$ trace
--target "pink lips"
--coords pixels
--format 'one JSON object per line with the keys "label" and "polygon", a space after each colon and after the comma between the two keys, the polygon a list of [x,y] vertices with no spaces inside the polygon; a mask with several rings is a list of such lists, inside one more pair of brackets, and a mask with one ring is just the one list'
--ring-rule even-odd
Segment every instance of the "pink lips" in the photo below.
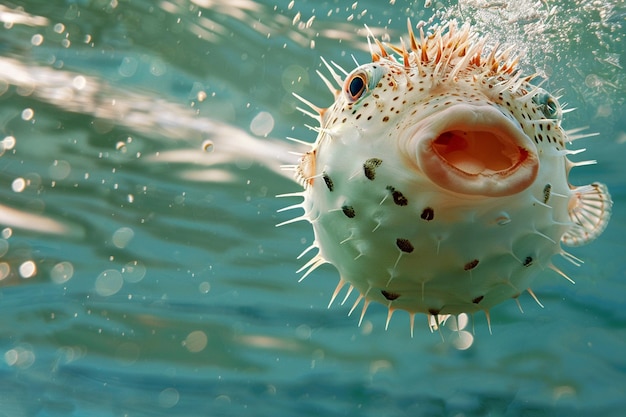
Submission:
{"label": "pink lips", "polygon": [[539,166],[537,150],[533,142],[516,124],[495,108],[484,105],[458,104],[443,111],[431,115],[419,122],[410,142],[417,145],[417,162],[422,172],[438,185],[445,189],[466,195],[504,196],[516,194],[530,186],[536,178]]}

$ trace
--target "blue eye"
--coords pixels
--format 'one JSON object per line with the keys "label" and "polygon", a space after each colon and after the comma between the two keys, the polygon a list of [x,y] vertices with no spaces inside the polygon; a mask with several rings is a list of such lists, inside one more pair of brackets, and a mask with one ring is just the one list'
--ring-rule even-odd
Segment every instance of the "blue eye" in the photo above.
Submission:
{"label": "blue eye", "polygon": [[559,112],[559,108],[558,104],[555,99],[554,100],[551,96],[546,102],[544,106],[544,112],[548,117],[553,118],[558,118]]}
{"label": "blue eye", "polygon": [[350,101],[355,102],[360,98],[366,90],[367,83],[366,74],[361,72],[351,74],[351,77],[347,80],[345,89],[347,96]]}
{"label": "blue eye", "polygon": [[349,103],[356,103],[365,97],[376,88],[378,84],[385,72],[384,68],[378,65],[367,64],[356,69],[351,73],[347,77],[344,84],[343,91]]}
{"label": "blue eye", "polygon": [[546,118],[551,119],[555,119],[560,120],[562,115],[561,109],[556,99],[546,92],[542,90],[534,96],[532,100],[538,106],[539,110],[543,113]]}

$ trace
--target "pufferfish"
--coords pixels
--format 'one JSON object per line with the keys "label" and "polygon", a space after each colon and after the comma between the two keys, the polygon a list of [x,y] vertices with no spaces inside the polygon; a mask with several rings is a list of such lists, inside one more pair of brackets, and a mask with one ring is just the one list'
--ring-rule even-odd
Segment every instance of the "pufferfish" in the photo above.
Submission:
{"label": "pufferfish", "polygon": [[566,144],[583,135],[578,130],[567,132],[561,126],[562,108],[556,97],[531,82],[536,75],[524,76],[512,49],[492,46],[468,24],[460,25],[452,21],[425,35],[422,26],[417,37],[408,23],[408,45],[392,46],[368,36],[373,61],[348,72],[337,65],[324,62],[337,86],[317,71],[336,98],[331,107],[322,109],[297,96],[314,110],[299,109],[319,122],[317,139],[291,168],[305,191],[281,195],[303,197],[303,201],[282,210],[301,208],[305,214],[280,224],[306,220],[312,225],[315,238],[308,250],[319,250],[300,270],[303,279],[322,264],[331,263],[341,275],[328,307],[346,287],[344,303],[352,292],[358,293],[350,313],[362,302],[361,321],[372,300],[388,307],[386,329],[395,310],[408,311],[413,334],[415,313],[426,314],[431,330],[452,314],[484,312],[490,329],[489,309],[508,299],[516,299],[526,290],[541,306],[530,285],[547,268],[572,281],[550,261],[558,253],[575,264],[582,262],[561,247],[587,244],[603,232],[609,220],[612,202],[606,186],[598,182],[578,187],[568,184],[569,170],[595,161],[572,162],[567,157],[580,152],[567,149]]}

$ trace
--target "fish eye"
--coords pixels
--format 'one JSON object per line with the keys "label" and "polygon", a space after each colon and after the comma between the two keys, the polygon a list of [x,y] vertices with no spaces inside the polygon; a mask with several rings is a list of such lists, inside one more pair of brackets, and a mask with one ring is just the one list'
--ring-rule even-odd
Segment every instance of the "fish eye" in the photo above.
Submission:
{"label": "fish eye", "polygon": [[546,100],[546,102],[544,106],[544,113],[550,118],[558,118],[559,116],[560,111],[559,106],[557,102],[554,98],[550,97]]}
{"label": "fish eye", "polygon": [[348,99],[352,102],[355,102],[362,97],[367,87],[367,75],[362,72],[356,72],[350,76],[350,78],[346,81],[344,89]]}
{"label": "fish eye", "polygon": [[532,99],[534,103],[538,105],[539,109],[544,115],[547,119],[561,119],[561,109],[559,104],[556,99],[546,92],[544,91],[539,93]]}

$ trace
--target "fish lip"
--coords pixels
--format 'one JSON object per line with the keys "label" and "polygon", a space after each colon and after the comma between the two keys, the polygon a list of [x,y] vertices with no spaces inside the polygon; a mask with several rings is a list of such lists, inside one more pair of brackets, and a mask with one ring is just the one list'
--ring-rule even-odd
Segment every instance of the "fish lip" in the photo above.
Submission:
{"label": "fish lip", "polygon": [[453,192],[469,195],[499,197],[518,193],[529,187],[537,176],[539,165],[538,153],[535,144],[522,130],[519,125],[493,106],[463,103],[453,105],[442,111],[432,113],[423,119],[413,128],[409,143],[409,155],[416,159],[419,169],[433,182],[443,188]]}

